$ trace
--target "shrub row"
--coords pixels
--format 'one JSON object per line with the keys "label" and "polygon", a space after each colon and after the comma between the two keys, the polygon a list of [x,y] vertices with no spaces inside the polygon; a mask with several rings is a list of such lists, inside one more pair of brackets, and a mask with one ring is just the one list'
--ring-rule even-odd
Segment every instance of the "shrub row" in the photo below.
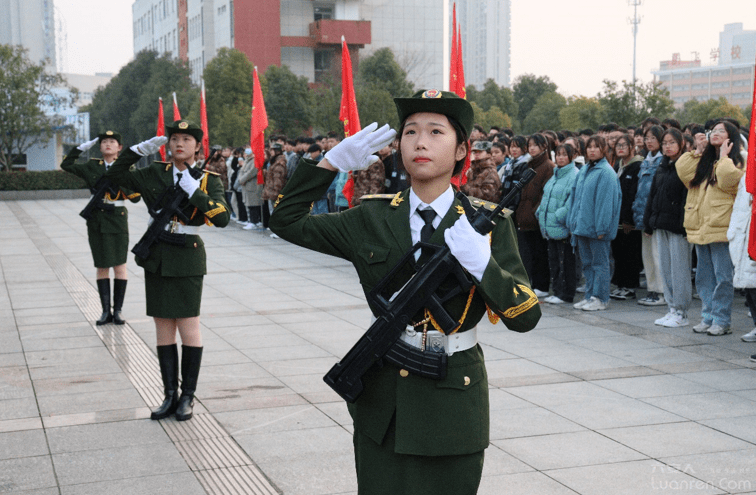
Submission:
{"label": "shrub row", "polygon": [[82,189],[86,188],[85,182],[81,179],[69,173],[59,170],[54,171],[37,171],[15,172],[0,172],[0,191],[16,191],[49,190]]}

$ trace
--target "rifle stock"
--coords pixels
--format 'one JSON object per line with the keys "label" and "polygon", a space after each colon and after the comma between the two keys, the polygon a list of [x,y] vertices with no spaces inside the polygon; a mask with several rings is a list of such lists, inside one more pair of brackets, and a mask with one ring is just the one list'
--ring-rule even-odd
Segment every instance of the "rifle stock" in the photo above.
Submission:
{"label": "rifle stock", "polygon": [[[458,327],[458,322],[444,309],[443,304],[456,295],[469,289],[473,282],[446,245],[416,243],[397,264],[367,295],[371,307],[377,310],[378,316],[365,333],[343,358],[330,369],[323,379],[331,388],[345,400],[351,403],[357,400],[363,389],[362,376],[384,356],[399,339],[414,315],[424,308],[428,308],[443,331],[447,335]],[[492,221],[516,194],[537,174],[529,168],[520,180],[494,210],[483,208],[474,211],[465,195],[459,194],[472,226],[482,235],[488,234],[496,224]],[[432,255],[397,293],[389,297],[384,292],[387,287],[396,285],[395,276],[406,266],[414,260],[414,253],[420,249],[432,251]],[[457,279],[454,288],[443,294],[438,294],[439,287],[449,278]]]}
{"label": "rifle stock", "polygon": [[[151,206],[148,207],[148,211],[152,219],[152,221],[147,230],[131,250],[137,257],[144,259],[149,257],[152,246],[159,241],[167,242],[179,245],[184,243],[174,239],[166,235],[166,227],[174,216],[185,223],[189,221],[188,217],[181,211],[181,204],[188,199],[188,194],[177,184],[165,190],[161,196],[154,203],[154,205],[164,204],[162,208],[157,210]],[[201,172],[195,170],[191,167],[187,167],[188,172],[195,178],[198,173],[201,177]]]}
{"label": "rifle stock", "polygon": [[84,208],[79,214],[82,217],[87,220],[91,219],[95,210],[98,209],[112,213],[116,209],[113,204],[104,203],[104,196],[106,192],[112,191],[113,184],[107,179],[101,177],[92,190],[92,197]]}

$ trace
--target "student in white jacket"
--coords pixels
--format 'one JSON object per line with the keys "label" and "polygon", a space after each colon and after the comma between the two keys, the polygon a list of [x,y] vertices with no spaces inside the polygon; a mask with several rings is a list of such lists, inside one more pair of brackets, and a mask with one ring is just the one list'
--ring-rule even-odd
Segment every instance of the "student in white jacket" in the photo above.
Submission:
{"label": "student in white jacket", "polygon": [[[748,244],[751,216],[752,195],[745,190],[745,174],[740,180],[727,234],[729,249],[734,268],[733,287],[746,289],[746,301],[756,326],[756,263],[748,256]],[[756,327],[741,337],[744,342],[756,342]],[[750,359],[754,360],[755,355]]]}

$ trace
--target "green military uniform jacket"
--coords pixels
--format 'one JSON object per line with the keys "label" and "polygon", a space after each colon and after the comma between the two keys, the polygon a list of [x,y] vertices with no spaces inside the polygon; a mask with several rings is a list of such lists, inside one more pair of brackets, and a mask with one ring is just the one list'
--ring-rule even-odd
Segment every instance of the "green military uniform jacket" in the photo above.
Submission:
{"label": "green military uniform jacket", "polygon": [[[128,249],[128,209],[123,206],[116,206],[113,212],[95,209],[91,218],[87,222],[89,240],[96,266],[103,268],[115,266],[125,263]],[[94,189],[96,185],[106,170],[103,159],[91,159],[83,163],[76,163],[77,158],[83,153],[77,147],[70,151],[61,164],[61,169],[82,178],[90,189]],[[140,200],[140,194],[121,187],[115,194],[105,193],[105,198],[112,201],[123,200],[127,199],[135,203]],[[109,235],[120,235],[121,237],[115,240],[102,237]]]}
{"label": "green military uniform jacket", "polygon": [[[147,259],[136,258],[136,263],[147,271],[169,277],[180,277],[201,276],[206,274],[206,255],[203,241],[199,235],[186,234],[184,247],[158,242],[152,247],[150,255]],[[173,186],[173,164],[164,162],[154,162],[149,167],[129,171],[131,166],[142,157],[128,148],[107,171],[106,176],[116,184],[132,189],[140,193],[148,207],[153,207],[164,190]],[[199,189],[193,194],[184,210],[190,220],[188,224],[192,226],[208,225],[225,228],[230,219],[229,209],[226,203],[224,188],[217,174],[205,172],[201,180]]]}
{"label": "green military uniform jacket", "polygon": [[[364,391],[354,404],[349,405],[356,429],[381,445],[392,418],[396,414],[396,453],[432,456],[469,454],[482,451],[489,444],[489,418],[488,385],[482,350],[476,346],[449,356],[447,377],[439,381],[404,373],[392,365],[375,366],[363,377]],[[315,166],[315,162],[304,159],[278,198],[270,223],[271,230],[290,242],[353,262],[366,295],[412,246],[409,222],[409,189],[399,193],[391,199],[371,199],[365,196],[359,206],[338,214],[309,216],[312,202],[320,199],[337,174]],[[513,221],[502,215],[492,233],[492,256],[480,282],[476,282],[468,312],[459,330],[463,332],[475,326],[489,309],[511,330],[525,332],[535,327],[541,314],[537,298],[530,289],[527,275],[519,256]],[[452,226],[463,212],[457,198],[430,239],[430,243],[444,244],[443,231]],[[460,319],[470,295],[462,293],[444,305],[451,316]]]}

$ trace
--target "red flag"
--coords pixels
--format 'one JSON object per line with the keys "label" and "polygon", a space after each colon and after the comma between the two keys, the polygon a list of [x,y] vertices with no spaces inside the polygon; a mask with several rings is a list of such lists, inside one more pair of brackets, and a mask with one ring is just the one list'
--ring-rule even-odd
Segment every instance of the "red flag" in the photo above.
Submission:
{"label": "red flag", "polygon": [[173,94],[173,115],[174,121],[181,120],[181,117],[178,106],[177,101],[176,93],[174,91]]}
{"label": "red flag", "polygon": [[[162,97],[159,97],[159,107],[157,129],[156,136],[165,136],[165,124]],[[166,158],[165,145],[160,147],[159,152],[161,156],[161,160],[165,162]]]}
{"label": "red flag", "polygon": [[[753,98],[748,141],[748,155],[746,165],[746,191],[752,194],[756,194],[756,86],[754,86]],[[751,259],[756,260],[756,201],[752,205],[752,211],[748,247],[748,252]]]}
{"label": "red flag", "polygon": [[451,48],[450,63],[449,91],[452,92],[457,93],[457,32],[456,9],[456,3],[454,3],[453,10],[453,28]]}
{"label": "red flag", "polygon": [[463,53],[462,46],[461,29],[458,28],[457,33],[458,37],[457,46],[457,60],[456,64],[457,74],[457,89],[456,94],[462,98],[466,99],[465,78],[464,74]]}
{"label": "red flag", "polygon": [[[455,91],[458,96],[466,99],[466,94],[462,50],[461,29],[457,29],[457,34],[458,38],[457,43],[457,61],[456,66],[457,74],[457,87]],[[467,173],[470,167],[470,154],[468,152],[462,172],[451,179],[452,184],[459,187],[467,182]]]}
{"label": "red flag", "polygon": [[201,128],[203,132],[202,145],[203,151],[206,157],[208,156],[209,152],[209,134],[207,117],[206,100],[204,81],[203,80],[201,90],[200,117],[201,124]]}
{"label": "red flag", "polygon": [[[356,99],[354,91],[351,60],[348,48],[344,38],[342,35],[342,95],[339,118],[344,123],[344,131],[345,137],[352,135],[361,130]],[[349,177],[342,191],[351,208],[354,194],[354,180],[350,171]]]}
{"label": "red flag", "polygon": [[253,74],[253,93],[250,140],[251,146],[255,160],[255,165],[258,170],[257,181],[258,185],[264,183],[263,167],[265,159],[264,151],[264,132],[268,125],[268,120],[261,87],[258,76],[257,67],[255,66]]}

